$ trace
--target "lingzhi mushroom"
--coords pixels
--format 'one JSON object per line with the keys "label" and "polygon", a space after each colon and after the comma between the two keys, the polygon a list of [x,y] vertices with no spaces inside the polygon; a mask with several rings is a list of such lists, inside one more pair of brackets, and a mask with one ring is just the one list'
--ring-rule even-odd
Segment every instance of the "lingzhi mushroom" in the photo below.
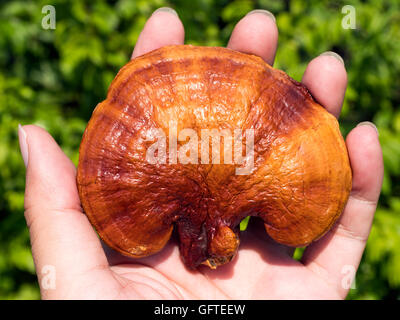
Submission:
{"label": "lingzhi mushroom", "polygon": [[[339,217],[347,201],[351,187],[351,170],[345,144],[336,119],[314,100],[306,88],[282,72],[271,67],[258,57],[223,48],[181,45],[164,47],[133,59],[121,69],[109,88],[106,100],[97,105],[82,138],[77,177],[77,184],[82,205],[88,218],[106,244],[124,255],[140,258],[157,253],[167,244],[174,228],[179,239],[181,256],[187,268],[195,268],[202,264],[215,268],[230,261],[237,252],[239,244],[239,224],[246,216],[254,216],[263,220],[267,234],[276,241],[289,246],[305,246],[318,239],[328,231]],[[202,129],[233,133],[232,140],[226,135],[215,148],[218,153],[218,163],[213,156],[214,152],[204,153],[207,146],[214,147],[212,138],[204,142]],[[226,148],[230,144],[240,149]],[[149,158],[151,148],[153,159]]]}

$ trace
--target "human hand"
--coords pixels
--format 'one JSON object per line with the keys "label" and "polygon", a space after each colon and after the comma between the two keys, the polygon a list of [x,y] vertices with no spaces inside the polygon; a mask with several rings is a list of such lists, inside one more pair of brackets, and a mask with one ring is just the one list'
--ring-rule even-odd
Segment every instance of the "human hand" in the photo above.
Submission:
{"label": "human hand", "polygon": [[[232,262],[215,270],[202,266],[195,271],[187,270],[181,261],[178,248],[173,238],[159,254],[141,259],[135,259],[124,257],[102,244],[82,210],[76,186],[76,169],[49,134],[39,127],[29,125],[19,128],[21,150],[27,169],[25,203],[25,214],[31,237],[32,251],[40,285],[42,298],[57,299],[170,299],[180,298],[221,299],[326,299],[345,298],[349,289],[343,285],[344,271],[357,270],[368,237],[382,182],[383,170],[382,156],[376,128],[366,123],[351,130],[346,141],[353,174],[353,188],[344,212],[334,228],[323,237],[306,248],[301,261],[292,259],[293,249],[278,244],[268,237],[263,226],[255,219],[251,220],[248,231],[241,234],[240,250]],[[346,88],[347,78],[343,62],[331,52],[315,58],[309,63],[302,80],[317,101],[335,116],[339,116]],[[243,18],[234,29],[228,45],[232,49],[261,56],[268,64],[273,64],[277,45],[278,33],[274,18],[265,11],[255,11]],[[172,11],[164,9],[155,12],[148,20],[137,42],[132,58],[166,45],[184,43],[184,29],[177,15]],[[53,277],[54,286],[45,284],[49,277]]]}

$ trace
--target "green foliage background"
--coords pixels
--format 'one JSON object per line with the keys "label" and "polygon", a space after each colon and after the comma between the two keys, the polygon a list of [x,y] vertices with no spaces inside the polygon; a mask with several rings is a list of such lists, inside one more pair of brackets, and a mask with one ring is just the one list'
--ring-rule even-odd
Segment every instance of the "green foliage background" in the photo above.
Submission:
{"label": "green foliage background", "polygon": [[[186,43],[204,45],[225,46],[235,23],[249,11],[258,8],[268,9],[275,14],[280,33],[279,44],[275,67],[282,69],[299,81],[309,60],[327,50],[337,51],[344,58],[349,76],[349,83],[341,119],[341,130],[345,134],[360,121],[370,120],[377,124],[384,153],[385,175],[382,193],[371,234],[356,280],[356,289],[350,290],[349,299],[375,299],[400,298],[400,35],[400,1],[360,0],[332,1],[286,1],[268,0],[246,1],[206,0],[120,0],[116,1],[94,0],[76,1],[54,0],[0,1],[0,299],[37,299],[39,295],[29,244],[29,238],[23,215],[24,178],[25,170],[19,151],[17,136],[17,124],[37,124],[47,129],[76,164],[79,145],[82,133],[95,105],[104,98],[109,84],[121,66],[127,62],[136,40],[146,20],[157,7],[170,6],[176,9],[186,28]],[[55,30],[44,30],[41,26],[43,5],[55,5],[57,22]],[[341,26],[342,14],[341,10],[344,5],[352,5],[356,8],[357,28],[344,30]]]}

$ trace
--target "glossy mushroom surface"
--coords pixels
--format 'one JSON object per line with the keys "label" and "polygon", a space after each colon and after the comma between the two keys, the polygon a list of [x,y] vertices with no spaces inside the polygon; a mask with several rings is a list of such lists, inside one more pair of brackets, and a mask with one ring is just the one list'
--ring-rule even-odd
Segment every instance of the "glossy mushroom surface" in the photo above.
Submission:
{"label": "glossy mushroom surface", "polygon": [[[279,243],[291,246],[304,246],[321,237],[339,217],[348,198],[351,187],[351,170],[345,144],[336,119],[313,99],[306,88],[282,72],[271,67],[260,58],[223,48],[182,45],[164,47],[132,60],[121,69],[109,88],[106,100],[97,105],[82,138],[77,178],[77,184],[83,208],[90,221],[106,244],[125,255],[135,257],[144,257],[160,251],[168,241],[175,227],[179,238],[181,255],[186,266],[193,269],[203,263],[213,268],[228,262],[235,256],[239,245],[239,222],[247,216],[256,216],[263,219],[267,233]],[[203,146],[210,146],[209,154],[205,156],[201,144],[196,149],[197,154],[183,152],[190,142],[199,142],[205,129],[216,129],[220,132],[241,133],[241,140],[221,139],[219,149],[223,155],[215,162],[211,138]],[[224,153],[224,146],[239,140],[243,162],[226,161],[230,156]],[[165,140],[155,152],[154,143],[163,133]],[[159,161],[148,161],[149,149]],[[254,147],[247,153],[248,141],[254,141]],[[247,169],[251,159],[251,168],[239,174],[237,168]]]}

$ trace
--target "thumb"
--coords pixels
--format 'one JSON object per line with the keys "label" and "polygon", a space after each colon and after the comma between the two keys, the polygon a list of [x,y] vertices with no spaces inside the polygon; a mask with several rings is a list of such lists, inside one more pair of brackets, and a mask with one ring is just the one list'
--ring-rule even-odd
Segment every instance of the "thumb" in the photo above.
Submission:
{"label": "thumb", "polygon": [[19,137],[21,152],[27,168],[25,198],[25,216],[30,232],[32,252],[43,296],[51,296],[51,292],[45,290],[59,290],[72,285],[77,280],[77,276],[95,270],[106,270],[108,266],[107,260],[98,238],[87,218],[83,213],[80,204],[76,183],[76,169],[72,162],[68,159],[54,140],[44,129],[33,125],[19,127]]}
{"label": "thumb", "polygon": [[[45,130],[39,127],[31,125],[28,125],[23,127],[19,126],[19,138],[21,151],[27,171],[26,180],[25,205],[25,209],[29,209],[38,206],[42,208],[55,209],[71,209],[77,211],[81,211],[80,201],[78,195],[75,181],[76,169],[72,162],[68,159],[54,140]],[[27,219],[34,218],[29,215]]]}

